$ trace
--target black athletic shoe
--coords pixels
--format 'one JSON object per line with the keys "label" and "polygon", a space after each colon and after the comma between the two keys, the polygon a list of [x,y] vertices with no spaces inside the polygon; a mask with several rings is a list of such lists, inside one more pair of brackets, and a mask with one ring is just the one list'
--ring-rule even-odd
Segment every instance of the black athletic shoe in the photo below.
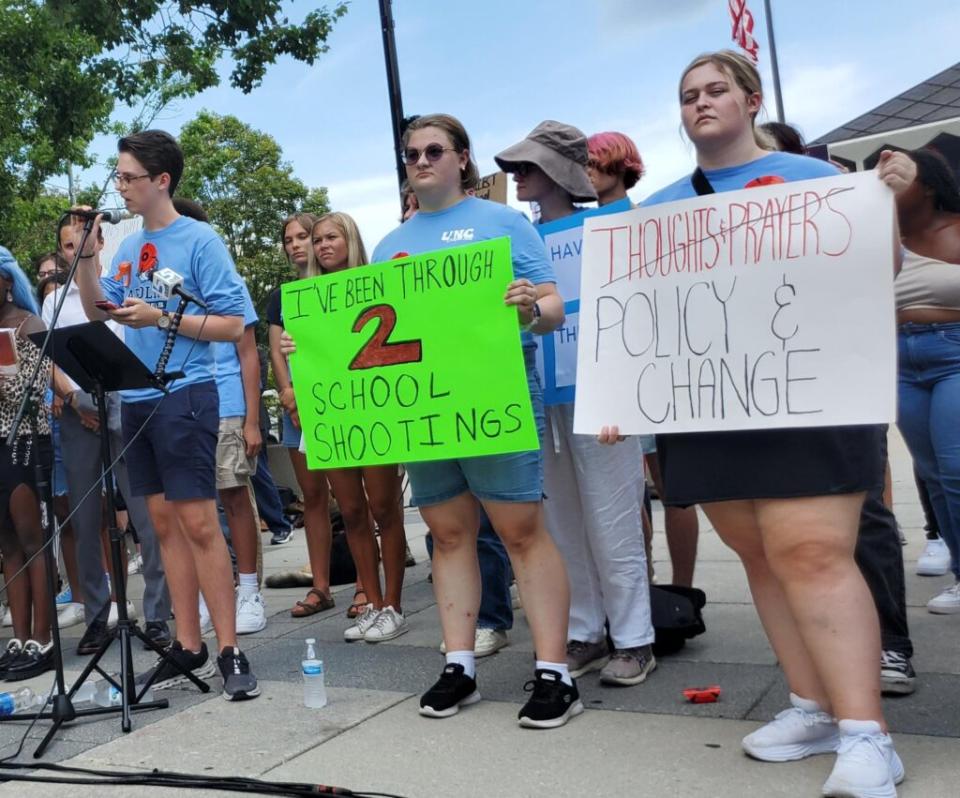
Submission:
{"label": "black athletic shoe", "polygon": [[22,642],[16,638],[12,638],[7,643],[0,657],[0,679],[4,678],[6,668],[14,662],[21,654],[23,647]]}
{"label": "black athletic shoe", "polygon": [[482,699],[478,691],[475,679],[467,676],[462,665],[451,663],[445,666],[439,679],[421,698],[419,711],[421,715],[438,718],[450,717],[458,712],[460,707],[474,704]]}
{"label": "black athletic shoe", "polygon": [[110,636],[107,624],[98,620],[94,620],[87,628],[79,642],[77,648],[77,655],[91,655],[96,653]]}
{"label": "black athletic shoe", "polygon": [[238,701],[252,699],[260,695],[260,691],[256,677],[251,671],[247,658],[237,647],[225,647],[217,659],[217,664],[223,679],[223,697],[229,701]]}
{"label": "black athletic shoe", "polygon": [[13,682],[32,678],[45,672],[53,669],[53,643],[41,644],[33,640],[29,640],[24,643],[23,648],[17,658],[6,667],[3,677],[5,681]]}
{"label": "black athletic shoe", "polygon": [[883,650],[881,658],[881,691],[883,695],[908,695],[914,692],[916,675],[909,658],[899,652],[891,650]]}
{"label": "black athletic shoe", "polygon": [[563,725],[571,718],[582,713],[584,709],[575,682],[572,686],[564,684],[559,673],[552,670],[536,669],[535,678],[525,684],[524,690],[533,694],[519,713],[518,717],[520,726],[530,728],[555,728]]}
{"label": "black athletic shoe", "polygon": [[276,531],[272,535],[270,541],[271,545],[282,545],[292,541],[294,533],[292,528],[289,529]]}
{"label": "black athletic shoe", "polygon": [[[144,631],[147,637],[158,646],[165,649],[171,644],[172,640],[168,625],[165,621],[147,621]],[[150,650],[148,646],[144,644],[144,650]]]}
{"label": "black athletic shoe", "polygon": [[183,649],[179,641],[174,640],[167,650],[168,658],[159,658],[156,665],[144,673],[137,676],[135,682],[137,689],[141,689],[156,673],[157,677],[152,683],[152,689],[157,690],[167,689],[190,681],[187,678],[167,660],[173,660],[201,680],[213,677],[216,672],[215,666],[209,657],[207,648],[205,643],[201,643],[201,649],[199,653],[194,653]]}

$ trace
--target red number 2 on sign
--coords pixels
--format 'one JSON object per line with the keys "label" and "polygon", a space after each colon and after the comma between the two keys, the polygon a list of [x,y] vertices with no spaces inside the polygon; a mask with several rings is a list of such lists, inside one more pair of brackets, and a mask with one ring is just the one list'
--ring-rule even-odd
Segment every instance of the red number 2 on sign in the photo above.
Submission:
{"label": "red number 2 on sign", "polygon": [[377,320],[378,324],[375,333],[360,350],[351,362],[348,369],[355,370],[417,362],[422,360],[422,341],[418,340],[398,342],[390,342],[389,337],[396,326],[397,316],[395,309],[389,305],[384,304],[369,307],[358,317],[352,328],[353,333],[359,333],[371,320]]}

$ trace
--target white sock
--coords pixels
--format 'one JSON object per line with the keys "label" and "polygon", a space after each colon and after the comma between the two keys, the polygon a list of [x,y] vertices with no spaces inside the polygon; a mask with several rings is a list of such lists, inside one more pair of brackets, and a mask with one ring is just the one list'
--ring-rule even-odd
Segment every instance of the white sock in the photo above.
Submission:
{"label": "white sock", "polygon": [[861,734],[872,735],[879,735],[883,734],[882,728],[878,722],[871,720],[862,721],[856,720],[845,719],[839,721],[838,725],[841,733],[845,735],[857,735]]}
{"label": "white sock", "polygon": [[257,593],[259,588],[256,572],[248,574],[244,573],[238,573],[239,589],[240,595],[248,597]]}
{"label": "white sock", "polygon": [[790,699],[791,705],[802,710],[807,713],[811,714],[815,714],[823,711],[818,703],[810,699],[803,698],[791,692],[790,695]]}
{"label": "white sock", "polygon": [[463,666],[465,674],[471,678],[475,678],[476,673],[475,662],[475,655],[473,651],[450,651],[445,654],[447,664],[458,664]]}
{"label": "white sock", "polygon": [[566,663],[556,663],[537,660],[535,666],[536,670],[548,670],[557,672],[560,676],[562,681],[569,686],[573,685],[572,677],[570,675],[569,669]]}

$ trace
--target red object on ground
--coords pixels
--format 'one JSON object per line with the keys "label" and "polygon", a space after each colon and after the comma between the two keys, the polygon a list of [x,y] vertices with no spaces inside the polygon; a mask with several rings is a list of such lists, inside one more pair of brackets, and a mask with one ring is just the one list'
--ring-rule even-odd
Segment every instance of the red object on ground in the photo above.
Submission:
{"label": "red object on ground", "polygon": [[717,701],[722,691],[720,686],[708,686],[710,687],[690,688],[683,690],[683,694],[686,699],[692,703],[696,704],[707,703],[713,703]]}

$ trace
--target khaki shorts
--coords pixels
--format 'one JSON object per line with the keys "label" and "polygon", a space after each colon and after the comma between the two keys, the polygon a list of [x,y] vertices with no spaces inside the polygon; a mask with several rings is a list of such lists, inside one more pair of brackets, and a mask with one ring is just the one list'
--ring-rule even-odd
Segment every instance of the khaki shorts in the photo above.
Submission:
{"label": "khaki shorts", "polygon": [[216,474],[217,490],[241,487],[250,487],[250,477],[256,472],[257,462],[255,458],[251,459],[246,456],[243,432],[244,417],[228,417],[220,419],[216,458],[217,463]]}

